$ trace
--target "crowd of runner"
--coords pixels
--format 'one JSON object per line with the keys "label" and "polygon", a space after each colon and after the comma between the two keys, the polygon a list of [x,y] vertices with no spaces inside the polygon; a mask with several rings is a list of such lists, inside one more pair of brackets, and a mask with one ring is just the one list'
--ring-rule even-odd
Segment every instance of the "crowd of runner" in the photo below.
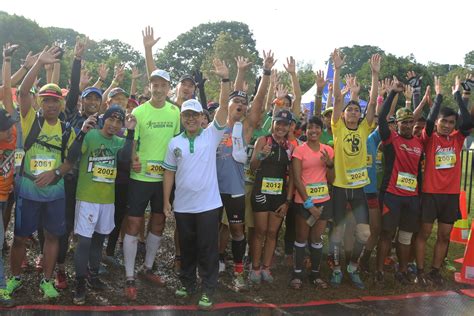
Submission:
{"label": "crowd of runner", "polygon": [[[441,78],[434,78],[434,100],[429,86],[422,92],[420,76],[410,70],[404,84],[397,79],[380,79],[381,55],[370,57],[371,85],[369,100],[364,110],[359,103],[360,84],[350,74],[341,82],[344,57],[337,49],[331,54],[334,76],[330,84],[321,71],[317,72],[314,114],[301,111],[301,92],[293,56],[284,65],[291,78],[291,91],[279,82],[273,52],[264,52],[260,81],[250,97],[244,79],[251,64],[246,58],[236,56],[237,76],[230,79],[227,61],[214,59],[212,71],[221,81],[219,99],[207,103],[202,73],[184,74],[173,91],[169,72],[154,65],[152,50],[157,41],[151,27],[142,31],[149,83],[142,95],[137,94],[138,70],[133,70],[130,91],[121,86],[125,69],[118,66],[109,87],[104,86],[107,68],[101,65],[97,82],[90,87],[82,67],[89,40],[78,37],[75,47],[69,87],[62,89],[58,86],[61,48],[52,46],[35,55],[29,54],[24,63],[12,76],[11,65],[18,45],[4,44],[3,51],[0,121],[0,169],[1,247],[10,221],[10,213],[14,213],[14,239],[10,249],[10,275],[5,277],[3,261],[0,257],[0,303],[12,306],[15,293],[23,285],[22,272],[28,239],[37,231],[41,245],[41,254],[37,262],[44,272],[39,286],[45,298],[54,299],[66,288],[73,288],[73,304],[85,304],[87,289],[105,290],[106,286],[99,276],[102,261],[117,262],[117,242],[122,239],[125,276],[124,295],[128,300],[135,301],[139,292],[135,279],[138,275],[159,287],[166,284],[153,267],[168,218],[175,216],[175,262],[181,285],[174,294],[184,299],[199,290],[198,307],[211,309],[220,272],[225,270],[225,253],[230,236],[233,264],[233,288],[238,291],[279,278],[287,278],[290,289],[313,288],[320,290],[340,285],[345,274],[358,289],[366,288],[361,273],[370,273],[375,284],[384,284],[384,265],[395,246],[399,265],[393,277],[402,284],[443,285],[440,269],[447,255],[451,230],[458,217],[461,169],[460,153],[471,128],[469,97],[474,85],[473,77],[457,78],[451,90],[458,108],[442,107],[442,100],[450,91],[442,91]],[[292,267],[290,275],[273,275],[271,270],[282,225],[287,263]],[[425,269],[426,243],[436,219],[438,231],[431,261]],[[65,260],[74,234],[74,283],[65,274]],[[145,240],[145,262],[135,262],[140,238]],[[329,276],[321,273],[324,246],[328,249]],[[36,88],[38,74],[45,67],[48,84]],[[401,93],[406,97],[406,105],[396,104]],[[324,112],[322,101],[326,84],[328,91]],[[145,214],[149,211],[148,228],[144,231]],[[376,254],[375,267],[369,265],[374,250]]]}

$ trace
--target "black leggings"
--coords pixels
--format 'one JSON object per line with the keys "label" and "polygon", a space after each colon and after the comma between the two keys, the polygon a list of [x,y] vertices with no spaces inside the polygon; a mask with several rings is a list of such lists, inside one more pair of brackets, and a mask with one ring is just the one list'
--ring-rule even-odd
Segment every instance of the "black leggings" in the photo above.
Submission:
{"label": "black leggings", "polygon": [[122,225],[123,220],[127,212],[128,206],[128,183],[123,184],[118,182],[115,186],[115,209],[114,218],[115,226],[113,230],[109,235],[106,250],[106,256],[114,256],[117,242],[120,234],[120,230]]}

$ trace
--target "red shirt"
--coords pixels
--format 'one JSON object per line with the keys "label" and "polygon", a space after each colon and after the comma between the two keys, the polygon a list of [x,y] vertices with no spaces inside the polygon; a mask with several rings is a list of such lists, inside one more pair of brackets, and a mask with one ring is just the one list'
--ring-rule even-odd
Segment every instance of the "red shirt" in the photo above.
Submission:
{"label": "red shirt", "polygon": [[7,201],[9,195],[13,189],[13,182],[15,166],[15,155],[16,141],[17,135],[15,126],[12,126],[12,139],[8,142],[6,141],[0,142],[0,202]]}
{"label": "red shirt", "polygon": [[384,175],[381,187],[381,191],[385,191],[400,196],[414,196],[418,195],[418,186],[417,179],[419,164],[423,151],[423,144],[420,138],[415,136],[409,139],[401,137],[398,133],[392,131],[389,138],[383,142],[384,148],[385,166]]}
{"label": "red shirt", "polygon": [[422,192],[429,193],[456,194],[460,194],[461,166],[461,161],[460,154],[466,137],[458,130],[453,131],[449,136],[442,136],[433,130],[432,136],[427,135],[424,128],[421,137],[424,144],[425,156],[425,170],[423,180]]}

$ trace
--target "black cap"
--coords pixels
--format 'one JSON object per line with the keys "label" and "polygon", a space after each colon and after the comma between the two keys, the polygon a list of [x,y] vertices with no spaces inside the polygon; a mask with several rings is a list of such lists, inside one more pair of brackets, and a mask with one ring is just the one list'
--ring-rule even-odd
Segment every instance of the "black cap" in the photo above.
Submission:
{"label": "black cap", "polygon": [[286,110],[282,110],[278,112],[277,112],[275,116],[273,117],[273,121],[284,121],[288,123],[286,124],[290,124],[293,119],[293,116],[290,111]]}
{"label": "black cap", "polygon": [[5,109],[0,109],[0,131],[5,131],[11,128],[16,122],[11,116]]}
{"label": "black cap", "polygon": [[235,97],[241,97],[245,99],[247,104],[248,104],[248,96],[246,92],[244,91],[243,91],[236,90],[231,93],[230,93],[229,97],[229,101]]}
{"label": "black cap", "polygon": [[192,82],[195,86],[197,85],[195,81],[193,76],[188,74],[185,74],[180,77],[179,82],[183,82],[184,80],[188,80],[192,81]]}

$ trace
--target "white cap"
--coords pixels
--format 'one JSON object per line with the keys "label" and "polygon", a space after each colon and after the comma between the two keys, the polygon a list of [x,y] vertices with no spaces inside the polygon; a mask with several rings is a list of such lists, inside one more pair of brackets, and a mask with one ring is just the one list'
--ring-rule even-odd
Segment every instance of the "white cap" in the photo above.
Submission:
{"label": "white cap", "polygon": [[155,70],[150,74],[150,79],[152,79],[154,77],[159,77],[169,82],[171,81],[169,73],[167,71],[159,69]]}
{"label": "white cap", "polygon": [[181,108],[181,113],[185,111],[190,110],[195,112],[202,113],[203,111],[202,105],[196,100],[195,99],[191,99],[182,103]]}

